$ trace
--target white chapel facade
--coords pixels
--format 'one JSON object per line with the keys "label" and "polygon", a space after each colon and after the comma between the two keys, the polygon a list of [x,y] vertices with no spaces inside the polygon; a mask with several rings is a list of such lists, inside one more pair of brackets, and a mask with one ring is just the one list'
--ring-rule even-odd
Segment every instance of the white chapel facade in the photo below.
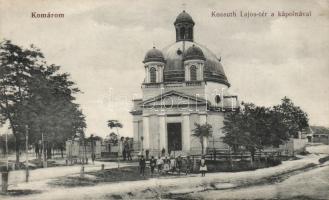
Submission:
{"label": "white chapel facade", "polygon": [[145,78],[142,84],[142,99],[133,99],[133,110],[130,112],[133,116],[133,121],[134,141],[142,141],[143,150],[149,150],[150,155],[158,156],[163,148],[167,153],[175,151],[185,155],[192,154],[200,154],[201,150],[201,145],[199,139],[192,136],[195,123],[202,124],[209,123],[213,128],[212,137],[204,140],[204,148],[226,148],[225,144],[221,142],[223,122],[225,113],[237,109],[239,106],[237,96],[228,94],[230,85],[225,74],[220,60],[210,50],[194,41],[194,22],[191,16],[184,11],[179,14],[174,23],[176,34],[176,42],[165,49],[160,50],[154,47],[147,52],[143,61],[145,70]]}

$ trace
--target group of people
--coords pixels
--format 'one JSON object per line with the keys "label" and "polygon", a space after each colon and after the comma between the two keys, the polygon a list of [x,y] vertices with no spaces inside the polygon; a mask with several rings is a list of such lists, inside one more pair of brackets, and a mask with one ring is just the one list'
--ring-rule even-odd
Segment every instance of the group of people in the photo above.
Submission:
{"label": "group of people", "polygon": [[[175,157],[177,158],[172,157],[168,158],[169,157],[161,157],[159,156],[156,160],[153,155],[149,161],[151,175],[154,175],[156,169],[158,174],[161,175],[163,174],[166,175],[170,172],[173,173],[177,172],[179,176],[181,172],[184,172],[186,175],[191,173],[193,170],[193,162],[189,155],[185,158],[180,157],[182,156]],[[140,175],[143,176],[145,175],[146,161],[143,155],[142,155],[139,161]],[[204,177],[207,170],[207,168],[205,158],[204,159],[203,155],[200,161],[200,170],[199,170],[201,173]]]}
{"label": "group of people", "polygon": [[130,161],[132,160],[131,151],[132,151],[131,144],[128,137],[127,137],[123,143],[123,147],[122,152],[124,162],[126,160]]}

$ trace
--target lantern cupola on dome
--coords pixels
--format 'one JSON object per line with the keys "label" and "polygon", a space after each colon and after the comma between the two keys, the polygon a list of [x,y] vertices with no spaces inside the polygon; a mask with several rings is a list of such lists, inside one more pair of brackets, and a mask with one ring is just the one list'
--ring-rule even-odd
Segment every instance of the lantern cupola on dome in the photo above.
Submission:
{"label": "lantern cupola on dome", "polygon": [[193,41],[193,28],[195,24],[191,16],[184,10],[177,16],[177,17],[174,23],[176,31],[176,42],[181,41]]}

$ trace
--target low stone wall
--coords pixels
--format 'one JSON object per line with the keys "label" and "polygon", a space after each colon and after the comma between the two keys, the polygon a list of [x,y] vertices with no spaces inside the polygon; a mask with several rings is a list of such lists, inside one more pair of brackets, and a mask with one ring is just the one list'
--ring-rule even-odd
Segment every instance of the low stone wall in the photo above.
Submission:
{"label": "low stone wall", "polygon": [[308,143],[308,139],[298,139],[292,138],[284,144],[279,146],[279,148],[282,152],[284,154],[291,156],[304,151],[307,143]]}

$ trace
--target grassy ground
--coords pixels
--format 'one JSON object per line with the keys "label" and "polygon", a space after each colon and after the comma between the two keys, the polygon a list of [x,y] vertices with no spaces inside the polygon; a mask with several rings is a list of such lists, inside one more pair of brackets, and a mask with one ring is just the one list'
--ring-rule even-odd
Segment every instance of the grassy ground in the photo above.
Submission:
{"label": "grassy ground", "polygon": [[[101,183],[119,182],[126,181],[131,181],[146,180],[152,177],[149,167],[146,169],[145,176],[140,176],[138,167],[134,166],[135,167],[123,167],[119,169],[111,169],[100,171],[86,173],[84,179],[77,175],[69,177],[64,177],[53,181],[48,183],[53,186],[64,187],[68,187],[91,186]],[[125,199],[134,198],[159,199],[163,198],[168,199],[199,199],[202,197],[191,193],[191,191],[179,193],[173,192],[170,190],[175,190],[175,188],[164,188],[160,187],[158,188],[148,188],[137,193],[133,191],[125,194],[120,195],[116,194],[108,194],[103,197],[103,199]],[[235,186],[231,186],[226,189],[237,189],[254,186],[258,186],[270,184],[276,184],[282,182],[291,176],[305,172],[313,169],[317,166],[314,164],[309,164],[297,170],[296,169],[278,174],[279,175],[270,176],[255,180],[244,180],[235,182]],[[209,185],[205,185],[203,191],[208,191],[225,190],[225,188],[222,188],[222,184],[218,184],[218,189],[216,184],[211,184]],[[177,176],[176,172],[175,174],[166,175],[169,176]],[[302,199],[311,199],[306,197],[299,197]],[[157,174],[153,176],[159,176]],[[183,173],[181,176],[184,177]]]}
{"label": "grassy ground", "polygon": [[25,189],[27,190],[8,190],[5,194],[4,192],[0,192],[0,195],[7,196],[21,196],[35,194],[41,193],[41,191],[35,190],[31,190]]}
{"label": "grassy ground", "polygon": [[[145,180],[151,177],[168,176],[178,176],[178,172],[171,173],[164,175],[160,175],[156,171],[154,175],[151,175],[150,168],[146,168],[144,177],[140,175],[138,166],[131,166],[127,167],[116,168],[85,173],[84,178],[77,175],[66,177],[62,177],[51,181],[49,184],[55,186],[72,187],[87,186],[91,186],[95,185],[99,183],[120,182],[125,181],[132,181]],[[207,161],[208,173],[219,172],[230,172],[245,171],[254,170],[258,168],[263,168],[272,166],[280,164],[282,162],[269,165],[264,162],[255,162],[253,166],[250,166],[250,161],[244,161],[234,162],[233,169],[228,161]],[[199,166],[197,165],[195,169],[194,173],[198,173]],[[184,169],[182,170],[181,176],[185,176]]]}
{"label": "grassy ground", "polygon": [[[31,159],[33,160],[29,160],[29,169],[31,170],[41,168],[43,168],[43,166],[41,161],[37,159]],[[26,164],[25,161],[22,161],[17,164],[15,161],[10,161],[8,166],[10,171],[13,170],[13,165],[15,165],[15,168],[16,170],[21,169],[25,169]],[[47,163],[47,167],[52,167],[65,166],[64,164],[60,164],[54,160],[48,160]],[[0,161],[0,172],[2,171],[6,171],[7,166],[6,162],[2,161]]]}
{"label": "grassy ground", "polygon": [[[158,177],[159,175],[160,174],[156,173],[152,176],[149,168],[146,168],[144,177],[143,175],[142,177],[139,172],[139,167],[135,166],[131,166],[127,167],[122,167],[118,169],[118,168],[102,170],[94,172],[90,172],[86,173],[84,177],[81,177],[78,175],[68,177],[64,177],[56,179],[48,183],[48,184],[56,186],[73,187],[84,186],[88,186],[95,185],[99,183],[119,182],[126,181],[131,181],[146,180],[152,177]],[[173,174],[169,173],[171,174],[165,175],[160,175],[163,176],[177,176],[178,174],[177,173]],[[183,176],[184,173],[180,174]]]}

